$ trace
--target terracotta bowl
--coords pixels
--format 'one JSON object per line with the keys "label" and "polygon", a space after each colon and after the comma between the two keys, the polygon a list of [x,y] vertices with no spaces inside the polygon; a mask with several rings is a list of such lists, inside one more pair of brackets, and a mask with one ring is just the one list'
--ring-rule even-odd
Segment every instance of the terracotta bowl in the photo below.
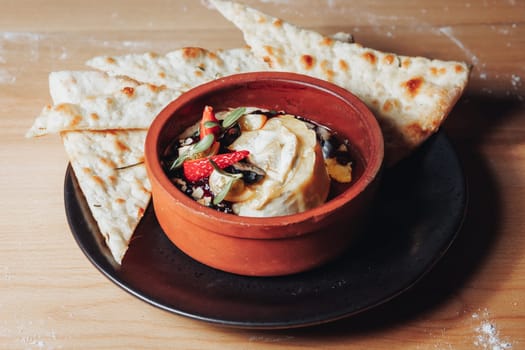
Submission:
{"label": "terracotta bowl", "polygon": [[[296,273],[316,267],[340,255],[351,243],[356,234],[362,230],[378,181],[383,159],[383,138],[376,119],[367,107],[351,93],[330,83],[305,76],[291,73],[259,72],[234,75],[219,79],[194,88],[173,101],[159,114],[150,127],[145,143],[145,161],[152,188],[152,195],[154,210],[161,227],[171,241],[181,250],[199,262],[221,270],[237,274],[255,276],[272,276]],[[301,116],[330,128],[349,140],[355,151],[356,161],[353,183],[345,190],[319,207],[298,214],[265,218],[244,217],[219,212],[199,204],[184,194],[172,184],[163,170],[159,159],[170,143],[185,129],[199,120],[205,105],[211,105],[217,111],[231,107],[252,106],[274,110],[283,110],[288,113]]]}

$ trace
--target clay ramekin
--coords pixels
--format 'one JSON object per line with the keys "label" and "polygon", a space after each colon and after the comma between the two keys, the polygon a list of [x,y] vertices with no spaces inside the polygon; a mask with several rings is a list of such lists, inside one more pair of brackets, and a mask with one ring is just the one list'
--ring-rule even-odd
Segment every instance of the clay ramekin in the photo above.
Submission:
{"label": "clay ramekin", "polygon": [[[318,266],[340,255],[351,243],[356,234],[362,229],[376,189],[383,160],[383,138],[376,119],[367,107],[351,93],[330,83],[302,75],[276,72],[258,72],[228,76],[197,87],[185,93],[168,105],[153,122],[148,132],[145,145],[145,161],[149,178],[151,182],[154,211],[161,227],[169,239],[180,249],[195,260],[218,269],[237,274],[255,276],[272,276],[296,273]],[[349,140],[357,152],[361,169],[350,187],[342,193],[318,207],[298,214],[266,218],[243,217],[219,212],[203,206],[186,196],[173,185],[163,170],[159,159],[169,144],[185,129],[199,120],[205,105],[210,105],[217,111],[231,107],[252,106],[274,110],[280,110],[312,120],[330,128]]]}

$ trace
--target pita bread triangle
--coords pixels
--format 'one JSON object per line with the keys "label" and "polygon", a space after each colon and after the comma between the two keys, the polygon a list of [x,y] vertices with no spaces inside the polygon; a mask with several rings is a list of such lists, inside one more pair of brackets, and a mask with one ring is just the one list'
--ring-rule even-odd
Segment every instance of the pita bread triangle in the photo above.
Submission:
{"label": "pita bread triangle", "polygon": [[462,93],[468,81],[470,67],[464,62],[433,60],[428,58],[403,56],[367,48],[359,44],[333,40],[314,31],[301,28],[238,3],[222,0],[209,0],[222,15],[236,25],[243,33],[245,41],[250,47],[255,56],[267,63],[272,69],[301,73],[329,81],[346,88],[360,98],[375,114],[383,131],[385,142],[385,160],[389,166],[405,157],[438,129]]}
{"label": "pita bread triangle", "polygon": [[255,59],[249,49],[244,48],[210,51],[202,48],[192,47],[186,47],[168,53],[164,55],[159,55],[155,53],[133,54],[118,56],[98,56],[89,60],[85,63],[91,67],[105,72],[111,75],[123,75],[144,82],[177,90],[185,91],[203,83],[225,76],[237,73],[264,70],[267,66],[261,61]]}
{"label": "pita bread triangle", "polygon": [[64,146],[79,185],[94,219],[115,261],[120,265],[126,252],[131,238],[146,209],[151,197],[151,188],[143,161],[144,151],[143,146],[147,130],[116,130],[114,131],[69,131],[61,133]]}
{"label": "pita bread triangle", "polygon": [[[186,47],[161,55],[154,53],[132,54],[117,56],[100,56],[90,59],[85,63],[90,67],[104,72],[113,76],[126,76],[141,82],[153,84],[159,86],[165,86],[171,89],[185,91],[203,83],[222,77],[238,73],[269,70],[271,69],[265,62],[255,57],[249,48],[239,48],[212,51],[196,47]],[[339,32],[330,36],[335,40],[349,42],[353,40],[351,34]]]}
{"label": "pita bread triangle", "polygon": [[[106,130],[102,131],[67,131],[61,132],[63,143],[80,188],[103,237],[115,261],[120,265],[133,233],[143,215],[151,197],[151,188],[143,161],[146,130]],[[114,78],[99,72],[64,71],[51,73],[49,79],[51,96],[55,104],[80,104],[98,93],[111,94],[125,87],[137,86],[138,83],[126,78]]]}
{"label": "pita bread triangle", "polygon": [[[82,75],[78,73],[73,75],[81,76],[85,79],[70,80],[66,79],[61,81],[57,79],[51,80],[50,90],[52,95],[71,94],[71,98],[75,94],[84,93],[83,97],[74,102],[57,102],[44,108],[26,135],[28,137],[34,137],[56,132],[72,130],[140,129],[147,129],[158,113],[170,102],[181,94],[181,92],[163,86],[159,87],[151,84],[142,84],[126,79],[120,81],[116,78],[95,72],[90,72]],[[106,85],[105,90],[110,93],[104,95],[104,88],[97,94],[84,94],[89,90],[103,85],[108,80],[112,80],[112,85]],[[110,88],[115,88],[121,85],[126,85],[117,91],[111,91]],[[132,84],[126,84],[129,80]]]}
{"label": "pita bread triangle", "polygon": [[128,88],[136,88],[140,83],[127,77],[119,76],[110,76],[102,72],[94,71],[58,71],[49,73],[49,91],[54,104],[65,103],[78,103],[84,99],[92,99],[96,96],[116,94],[123,89]]}

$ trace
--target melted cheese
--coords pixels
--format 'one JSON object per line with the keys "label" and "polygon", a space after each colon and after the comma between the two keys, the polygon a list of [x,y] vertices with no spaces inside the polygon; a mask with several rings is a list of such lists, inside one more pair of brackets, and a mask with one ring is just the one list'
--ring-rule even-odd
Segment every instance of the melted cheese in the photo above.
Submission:
{"label": "melted cheese", "polygon": [[249,161],[266,171],[266,175],[262,181],[250,186],[250,190],[255,192],[248,200],[235,203],[232,208],[237,215],[246,216],[264,217],[286,215],[297,213],[316,207],[325,202],[328,195],[330,180],[325,167],[323,157],[314,131],[307,128],[306,124],[290,115],[285,115],[269,119],[261,129],[243,132],[239,138],[229,147],[234,150],[246,150],[250,151]]}

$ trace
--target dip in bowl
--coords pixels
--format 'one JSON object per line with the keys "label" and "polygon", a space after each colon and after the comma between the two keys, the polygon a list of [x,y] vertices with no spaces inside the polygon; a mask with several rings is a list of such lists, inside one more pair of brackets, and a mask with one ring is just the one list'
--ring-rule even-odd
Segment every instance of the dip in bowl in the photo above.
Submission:
{"label": "dip in bowl", "polygon": [[[261,276],[283,275],[304,271],[320,265],[340,255],[363,228],[376,189],[383,160],[383,138],[375,117],[363,103],[351,93],[330,83],[298,74],[273,72],[258,72],[235,75],[219,79],[195,88],[182,95],[166,107],[153,122],[148,132],[145,147],[145,161],[152,188],[153,207],[161,228],[176,246],[197,261],[221,270],[242,275]],[[211,106],[218,111],[248,106],[267,111],[280,111],[326,128],[347,142],[352,160],[352,181],[348,184],[337,184],[332,181],[328,190],[321,184],[319,188],[326,200],[299,212],[283,210],[283,214],[279,215],[279,207],[274,205],[271,216],[252,214],[251,210],[246,211],[247,215],[236,215],[205,206],[191,198],[175,185],[166,170],[165,159],[167,151],[184,132],[199,121],[206,106]],[[303,202],[316,195],[315,190],[317,183],[327,183],[317,181],[301,196]],[[257,150],[257,142],[252,148]]]}

